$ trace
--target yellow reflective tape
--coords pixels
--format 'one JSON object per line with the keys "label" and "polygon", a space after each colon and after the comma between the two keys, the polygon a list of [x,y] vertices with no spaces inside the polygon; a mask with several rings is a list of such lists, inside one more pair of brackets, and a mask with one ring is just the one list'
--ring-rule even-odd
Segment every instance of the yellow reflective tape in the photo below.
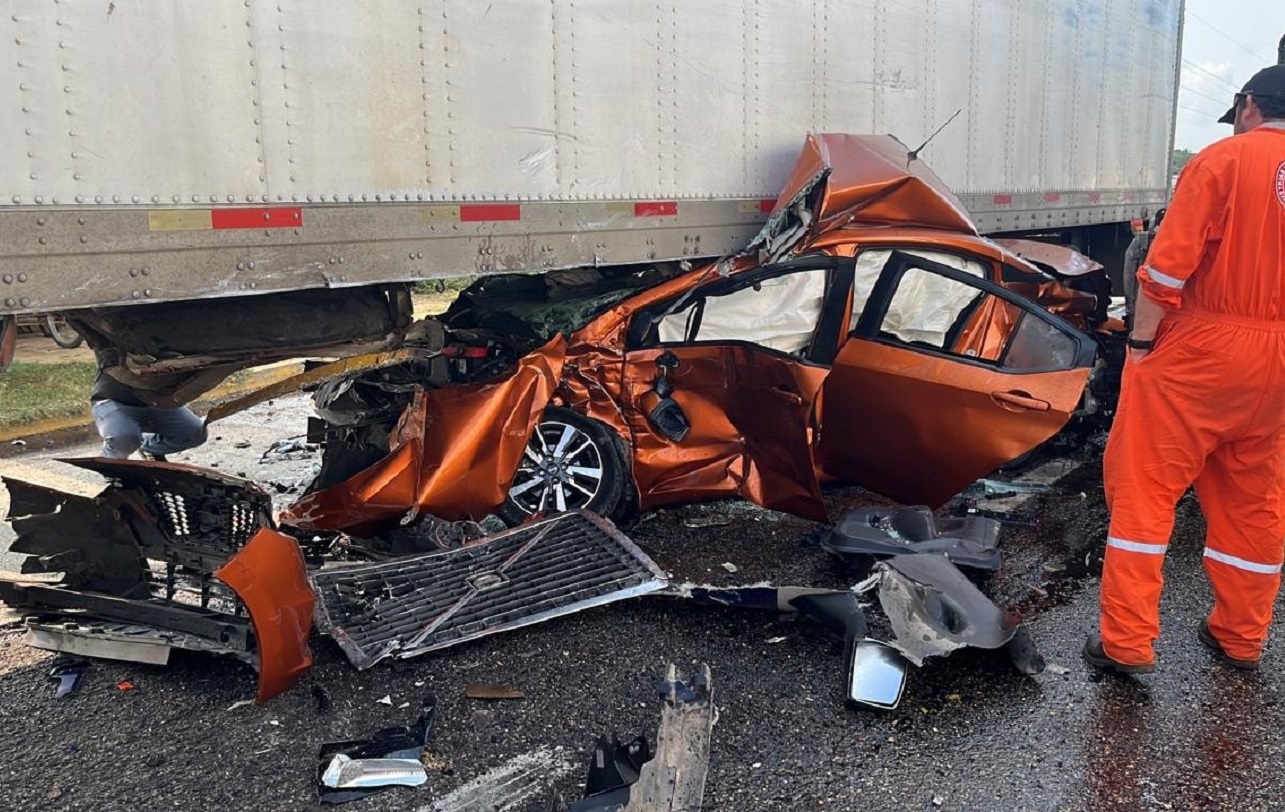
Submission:
{"label": "yellow reflective tape", "polygon": [[460,215],[460,207],[457,205],[440,205],[440,206],[419,207],[418,214],[420,222],[434,223],[445,222],[458,222]]}
{"label": "yellow reflective tape", "polygon": [[151,231],[212,230],[212,221],[211,210],[206,210],[157,210],[148,212],[148,227]]}

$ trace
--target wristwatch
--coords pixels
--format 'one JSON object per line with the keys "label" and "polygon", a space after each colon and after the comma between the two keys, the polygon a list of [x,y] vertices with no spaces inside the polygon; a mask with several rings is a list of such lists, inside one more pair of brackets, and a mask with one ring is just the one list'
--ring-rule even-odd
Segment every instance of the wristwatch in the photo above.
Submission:
{"label": "wristwatch", "polygon": [[1126,344],[1129,348],[1142,351],[1151,351],[1154,347],[1155,339],[1147,340],[1137,339],[1131,335],[1126,338]]}

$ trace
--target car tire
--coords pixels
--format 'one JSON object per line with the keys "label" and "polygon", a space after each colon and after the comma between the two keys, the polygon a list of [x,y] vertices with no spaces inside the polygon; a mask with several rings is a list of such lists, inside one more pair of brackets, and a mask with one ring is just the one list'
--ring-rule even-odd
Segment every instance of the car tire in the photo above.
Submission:
{"label": "car tire", "polygon": [[499,515],[508,525],[515,526],[529,520],[533,516],[585,509],[616,521],[625,519],[631,507],[629,492],[630,476],[622,444],[614,431],[606,425],[563,407],[547,407],[532,435]]}
{"label": "car tire", "polygon": [[80,346],[84,340],[83,336],[67,323],[63,317],[55,314],[47,314],[41,318],[41,331],[61,348],[66,349],[73,349]]}

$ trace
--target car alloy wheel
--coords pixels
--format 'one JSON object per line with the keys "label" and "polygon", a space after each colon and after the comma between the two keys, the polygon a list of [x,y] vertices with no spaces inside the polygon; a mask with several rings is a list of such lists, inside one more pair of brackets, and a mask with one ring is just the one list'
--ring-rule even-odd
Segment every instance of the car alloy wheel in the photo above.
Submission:
{"label": "car alloy wheel", "polygon": [[624,507],[624,460],[610,428],[562,407],[549,407],[545,412],[532,435],[512,482],[502,513],[503,518],[511,524],[519,523],[530,516],[587,509],[609,517]]}

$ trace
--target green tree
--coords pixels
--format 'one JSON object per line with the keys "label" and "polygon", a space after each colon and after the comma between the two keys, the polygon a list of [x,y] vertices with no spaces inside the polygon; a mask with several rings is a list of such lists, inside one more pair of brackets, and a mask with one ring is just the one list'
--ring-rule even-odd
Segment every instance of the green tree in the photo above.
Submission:
{"label": "green tree", "polygon": [[1188,162],[1194,157],[1196,153],[1190,150],[1184,149],[1175,149],[1172,154],[1171,165],[1171,173],[1175,175],[1181,172]]}

